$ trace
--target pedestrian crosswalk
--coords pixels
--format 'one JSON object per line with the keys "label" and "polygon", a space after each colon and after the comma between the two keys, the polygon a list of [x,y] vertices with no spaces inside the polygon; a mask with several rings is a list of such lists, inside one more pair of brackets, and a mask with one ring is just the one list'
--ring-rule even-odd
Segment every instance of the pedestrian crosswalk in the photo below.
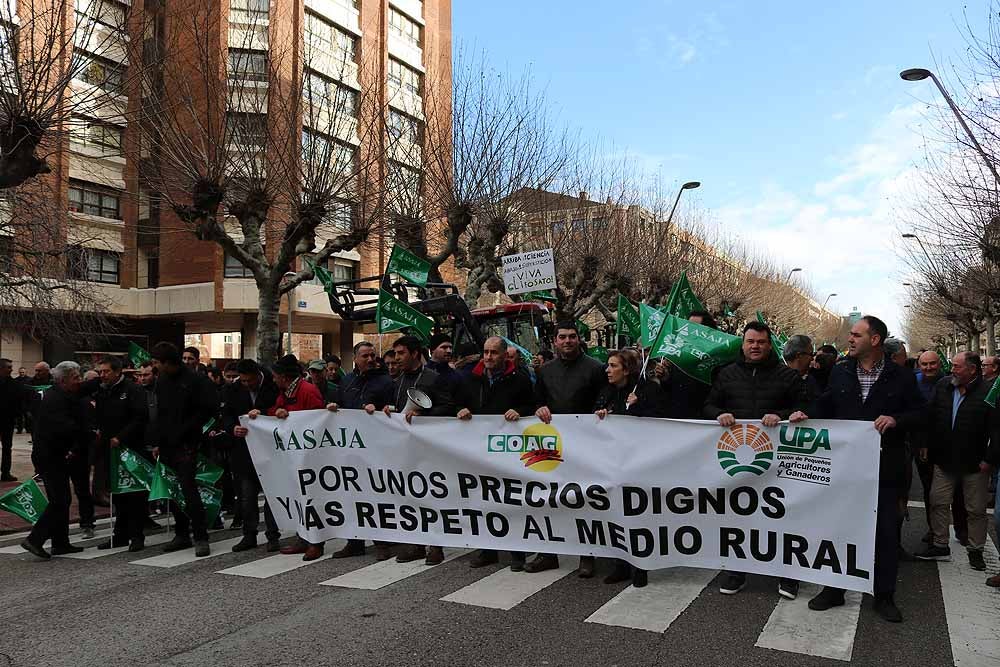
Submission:
{"label": "pedestrian crosswalk", "polygon": [[[332,561],[328,557],[304,562],[300,555],[268,554],[262,549],[234,554],[230,548],[242,538],[229,532],[214,532],[211,556],[197,559],[192,548],[170,553],[123,553],[126,549],[96,550],[100,537],[85,543],[85,552],[66,556],[80,561],[118,555],[138,571],[142,568],[163,573],[187,571],[198,577],[222,575],[260,580],[279,580],[282,576],[297,577],[296,584],[326,587],[331,593],[339,588],[374,592],[401,586],[444,568],[464,568],[461,585],[449,584],[453,577],[438,577],[432,585],[446,588],[432,594],[442,603],[513,612],[536,596],[563,594],[557,584],[574,573],[579,559],[572,557],[562,558],[558,569],[532,574],[512,572],[508,567],[490,567],[468,572],[467,549],[446,549],[444,564],[429,567],[421,560],[400,564],[393,559],[373,563],[370,557]],[[607,599],[580,613],[580,622],[660,635],[667,633],[700,599],[718,595],[715,571],[687,568],[676,568],[650,572],[648,587],[606,586]],[[761,614],[755,648],[861,664],[854,648],[862,613],[862,595],[848,592],[845,605],[822,613],[822,622],[809,623],[808,600],[819,591],[819,586],[803,583],[797,600],[783,600],[775,593],[766,616]],[[970,569],[964,550],[955,542],[952,549],[954,561],[936,564],[955,666],[1000,665],[1000,641],[995,632],[1000,625],[1000,599],[998,592],[983,585],[986,574]],[[985,556],[990,573],[1000,569],[997,550],[989,540]],[[28,560],[32,558],[15,544],[0,547],[0,554]],[[161,531],[146,538],[147,547],[167,542],[173,534]],[[346,545],[344,540],[332,540],[326,545],[327,555]],[[335,567],[338,575],[330,578],[330,567]]]}

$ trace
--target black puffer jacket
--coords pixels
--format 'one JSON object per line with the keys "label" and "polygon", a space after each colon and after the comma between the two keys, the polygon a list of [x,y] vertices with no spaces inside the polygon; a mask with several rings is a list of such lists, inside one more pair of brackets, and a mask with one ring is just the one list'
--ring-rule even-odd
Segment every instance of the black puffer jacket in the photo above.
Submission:
{"label": "black puffer jacket", "polygon": [[445,380],[434,371],[425,366],[413,371],[405,371],[398,376],[393,384],[390,404],[398,411],[402,411],[407,402],[407,391],[411,388],[419,389],[428,395],[432,402],[432,409],[422,413],[426,416],[455,416],[455,412],[453,398]]}
{"label": "black puffer jacket", "polygon": [[160,433],[159,446],[165,453],[176,455],[193,455],[203,438],[202,430],[205,424],[216,415],[219,403],[218,394],[213,384],[204,376],[182,367],[172,376],[161,370],[156,382],[158,428]]}
{"label": "black puffer jacket", "polygon": [[377,410],[381,410],[384,406],[393,400],[393,382],[385,368],[374,366],[363,373],[351,372],[342,379],[338,387],[337,396],[334,400],[342,409],[361,409],[368,404],[373,404]]}
{"label": "black puffer jacket", "polygon": [[957,390],[951,383],[951,375],[939,380],[934,389],[930,406],[930,427],[926,445],[929,449],[930,461],[951,474],[969,474],[978,472],[980,463],[985,462],[997,465],[1000,461],[1000,414],[984,400],[991,387],[991,383],[983,381],[981,375],[970,384],[955,416],[953,428],[952,415],[954,395]]}
{"label": "black puffer jacket", "polygon": [[[610,413],[618,415],[642,417],[667,417],[662,397],[660,385],[652,381],[640,380],[636,386],[630,383],[620,388],[608,383],[600,392],[594,406],[593,411],[607,409]],[[629,409],[627,405],[627,398],[634,388],[638,399]]]}
{"label": "black puffer jacket", "polygon": [[797,372],[779,362],[773,350],[771,355],[760,364],[751,364],[742,358],[720,370],[707,397],[703,412],[705,418],[716,419],[720,414],[729,413],[737,419],[760,419],[766,414],[775,414],[786,420],[793,412],[806,408],[803,383]]}
{"label": "black puffer jacket", "polygon": [[71,452],[76,456],[85,458],[88,445],[93,437],[86,408],[87,402],[78,395],[65,392],[59,385],[47,389],[35,405],[31,461],[39,472],[64,467],[66,463],[66,455]]}
{"label": "black puffer jacket", "polygon": [[480,361],[469,376],[462,377],[455,399],[457,410],[467,409],[474,415],[497,415],[506,413],[510,409],[516,410],[520,416],[531,416],[534,412],[534,404],[532,384],[527,372],[517,368],[512,362],[508,362],[502,374],[491,383],[486,374],[484,364]]}
{"label": "black puffer jacket", "polygon": [[590,414],[598,395],[607,383],[605,365],[599,361],[581,353],[576,359],[566,360],[558,358],[544,364],[537,372],[535,391],[537,407],[547,406],[553,414]]}

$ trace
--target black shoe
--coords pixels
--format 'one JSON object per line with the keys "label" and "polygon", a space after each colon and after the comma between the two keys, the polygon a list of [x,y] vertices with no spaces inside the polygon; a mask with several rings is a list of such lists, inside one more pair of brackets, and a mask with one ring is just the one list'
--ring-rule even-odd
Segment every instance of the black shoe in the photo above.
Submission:
{"label": "black shoe", "polygon": [[129,541],[118,538],[113,537],[98,545],[97,548],[99,550],[108,550],[114,548],[118,548],[122,547],[129,546]]}
{"label": "black shoe", "polygon": [[499,563],[498,553],[494,550],[479,550],[470,562],[470,568],[475,569]]}
{"label": "black shoe", "polygon": [[518,552],[512,554],[510,569],[513,572],[523,572],[525,568],[525,554]]}
{"label": "black shoe", "polygon": [[719,593],[726,595],[731,595],[739,593],[745,585],[746,581],[746,575],[742,573],[728,573],[720,586]]}
{"label": "black shoe", "polygon": [[595,572],[596,558],[592,556],[581,556],[577,574],[578,578],[585,579],[593,578]]}
{"label": "black shoe", "polygon": [[244,536],[239,542],[232,547],[232,552],[240,552],[253,549],[257,547],[257,542],[255,537]]}
{"label": "black shoe", "polygon": [[198,558],[206,557],[210,555],[210,548],[208,540],[195,540],[195,556]]}
{"label": "black shoe", "polygon": [[268,540],[266,550],[269,553],[277,552],[281,549],[279,540]]}
{"label": "black shoe", "polygon": [[49,560],[51,556],[43,547],[35,545],[25,538],[20,544],[19,546],[38,558],[44,560]]}
{"label": "black shoe", "polygon": [[808,606],[812,611],[825,611],[833,607],[845,605],[844,593],[843,590],[825,587],[822,591],[809,601]]}
{"label": "black shoe", "polygon": [[243,522],[241,518],[234,518],[230,525],[230,529],[241,529],[243,526]]}
{"label": "black shoe", "polygon": [[53,556],[64,555],[75,553],[80,553],[84,551],[84,547],[80,547],[70,544],[58,546],[52,547],[50,551]]}
{"label": "black shoe", "polygon": [[916,559],[928,561],[950,561],[951,559],[950,547],[943,547],[931,544],[926,550],[914,554]]}
{"label": "black shoe", "polygon": [[169,553],[191,548],[193,544],[190,538],[184,536],[176,535],[170,542],[163,546],[163,551]]}
{"label": "black shoe", "polygon": [[365,556],[364,540],[358,540],[350,539],[344,547],[339,550],[332,553],[330,558],[339,559],[351,557]]}
{"label": "black shoe", "polygon": [[427,557],[425,546],[414,545],[405,549],[397,556],[396,561],[398,563],[406,563],[424,559]]}
{"label": "black shoe", "polygon": [[874,611],[885,620],[889,622],[898,623],[902,622],[903,618],[900,611],[895,605],[892,594],[877,595],[874,600],[873,607]]}
{"label": "black shoe", "polygon": [[977,550],[968,550],[968,557],[971,568],[978,571],[986,571],[986,566],[983,555],[983,551]]}
{"label": "black shoe", "polygon": [[533,560],[525,565],[524,571],[528,573],[536,573],[553,569],[559,569],[558,556],[550,554],[538,554]]}
{"label": "black shoe", "polygon": [[780,596],[789,600],[795,600],[799,590],[799,582],[795,580],[780,578],[778,590]]}
{"label": "black shoe", "polygon": [[648,583],[648,571],[643,569],[635,568],[633,571],[632,582],[632,587],[639,588],[645,587]]}
{"label": "black shoe", "polygon": [[128,552],[132,552],[131,553],[143,551],[145,547],[144,539],[136,539],[131,541],[128,548]]}
{"label": "black shoe", "polygon": [[615,569],[609,575],[604,578],[603,583],[611,585],[620,583],[631,580],[633,577],[632,568],[627,562],[618,561],[615,565]]}
{"label": "black shoe", "polygon": [[8,473],[6,474],[0,475],[0,482],[10,482],[17,481],[18,478]]}

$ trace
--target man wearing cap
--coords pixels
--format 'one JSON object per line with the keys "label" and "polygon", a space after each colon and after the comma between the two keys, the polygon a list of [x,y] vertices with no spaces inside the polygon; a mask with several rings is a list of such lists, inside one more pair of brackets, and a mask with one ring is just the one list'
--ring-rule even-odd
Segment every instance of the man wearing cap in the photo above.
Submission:
{"label": "man wearing cap", "polygon": [[336,402],[338,397],[337,393],[338,388],[336,383],[329,381],[327,370],[327,363],[322,359],[317,359],[310,361],[307,367],[309,382],[317,388],[326,403]]}
{"label": "man wearing cap", "polygon": [[451,336],[444,334],[434,334],[430,339],[428,346],[430,359],[425,366],[438,374],[450,393],[454,394],[460,383],[460,376],[450,364],[452,359],[453,347]]}

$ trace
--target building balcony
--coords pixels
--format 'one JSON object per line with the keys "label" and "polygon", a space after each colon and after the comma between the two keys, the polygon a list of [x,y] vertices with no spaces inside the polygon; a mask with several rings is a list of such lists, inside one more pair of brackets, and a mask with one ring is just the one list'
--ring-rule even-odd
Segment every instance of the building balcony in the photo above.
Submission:
{"label": "building balcony", "polygon": [[404,89],[389,83],[387,87],[388,98],[388,102],[390,106],[399,110],[406,114],[419,120],[424,120],[423,107],[423,101],[421,97],[408,89]]}
{"label": "building balcony", "polygon": [[347,59],[341,54],[337,54],[311,47],[306,47],[306,64],[308,68],[355,89],[360,91],[359,70],[357,63]]}
{"label": "building balcony", "polygon": [[422,15],[423,3],[419,0],[389,0],[389,4],[412,19],[419,24],[424,25],[424,20]]}
{"label": "building balcony", "polygon": [[393,31],[390,31],[388,35],[388,53],[392,56],[421,72],[425,72],[423,61],[423,53],[422,49]]}
{"label": "building balcony", "polygon": [[357,36],[361,36],[359,11],[351,0],[305,0],[305,7]]}

